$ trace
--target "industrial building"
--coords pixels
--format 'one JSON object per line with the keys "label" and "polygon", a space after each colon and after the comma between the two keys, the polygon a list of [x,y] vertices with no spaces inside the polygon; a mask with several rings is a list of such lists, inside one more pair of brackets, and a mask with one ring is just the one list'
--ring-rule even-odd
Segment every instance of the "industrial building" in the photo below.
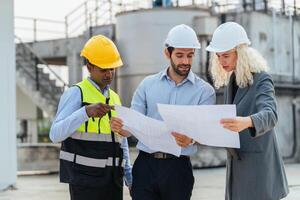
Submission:
{"label": "industrial building", "polygon": [[[54,171],[58,169],[58,146],[47,143],[47,132],[55,113],[60,96],[64,90],[81,80],[84,73],[83,60],[79,55],[83,45],[92,35],[103,34],[115,41],[123,56],[124,66],[117,71],[113,87],[120,95],[125,106],[130,106],[132,95],[137,86],[144,77],[162,70],[167,64],[163,54],[163,42],[169,29],[175,25],[183,23],[193,27],[199,38],[202,48],[197,53],[192,70],[206,80],[211,82],[209,71],[209,55],[205,50],[216,27],[220,24],[227,21],[235,21],[245,27],[254,48],[258,49],[268,61],[269,67],[274,80],[278,105],[279,121],[276,128],[280,150],[285,162],[300,162],[300,17],[300,4],[271,0],[264,0],[250,1],[246,0],[186,1],[125,1],[103,0],[89,0],[70,11],[62,21],[58,21],[17,17],[13,19],[11,14],[7,13],[7,21],[15,22],[15,48],[8,44],[6,37],[12,40],[12,36],[0,37],[1,43],[7,43],[7,47],[12,50],[10,56],[16,63],[10,63],[10,67],[15,68],[15,77],[13,70],[9,74],[10,82],[16,82],[16,96],[10,93],[14,90],[6,91],[14,85],[1,85],[2,89],[11,95],[12,99],[16,99],[16,115],[9,116],[7,127],[7,132],[16,132],[18,166],[14,160],[5,167],[14,171],[17,165],[19,171],[36,170],[45,170]],[[224,165],[226,157],[225,150],[221,148],[200,147],[200,151],[193,158],[194,167],[210,167]],[[12,4],[7,0],[0,3],[0,13],[7,12],[4,7],[11,8]],[[10,99],[5,99],[1,105],[7,112],[14,109],[12,105],[7,103]],[[223,102],[222,89],[218,93],[218,104]],[[21,25],[29,24],[26,38],[23,30]],[[7,151],[12,146],[2,146],[0,150]],[[16,124],[11,122],[14,118],[18,119]],[[1,68],[2,75],[8,73]],[[7,182],[14,183],[13,177]],[[0,52],[1,60],[5,58]],[[13,31],[11,25],[9,30]],[[16,154],[12,149],[11,153]]]}

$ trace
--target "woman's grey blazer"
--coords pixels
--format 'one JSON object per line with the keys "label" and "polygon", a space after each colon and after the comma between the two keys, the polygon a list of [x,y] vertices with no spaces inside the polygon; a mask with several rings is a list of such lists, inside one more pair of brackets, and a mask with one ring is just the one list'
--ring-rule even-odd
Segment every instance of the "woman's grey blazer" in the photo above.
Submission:
{"label": "woman's grey blazer", "polygon": [[226,187],[226,200],[278,200],[286,196],[289,192],[286,176],[282,159],[278,150],[278,146],[274,129],[277,122],[277,110],[275,96],[274,85],[271,76],[265,72],[253,74],[253,84],[247,87],[238,89],[234,99],[232,99],[232,77],[225,91],[225,103],[230,104],[236,104],[237,108],[237,116],[250,116],[253,122],[254,128],[247,129],[240,132],[240,149],[234,149],[239,156],[241,160],[233,158],[228,152],[227,166]]}

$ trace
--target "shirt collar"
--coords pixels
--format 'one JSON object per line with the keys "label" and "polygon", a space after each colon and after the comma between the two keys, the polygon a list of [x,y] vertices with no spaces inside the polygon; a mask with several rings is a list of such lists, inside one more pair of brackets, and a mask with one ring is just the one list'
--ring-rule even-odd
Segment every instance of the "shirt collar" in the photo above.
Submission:
{"label": "shirt collar", "polygon": [[[187,81],[190,81],[193,85],[195,82],[195,75],[192,71],[191,69],[188,75],[181,83],[183,83]],[[167,71],[169,67],[167,67],[167,68],[163,70],[160,76],[161,81],[164,77],[168,79],[169,80],[170,80],[172,79],[168,76]]]}
{"label": "shirt collar", "polygon": [[101,88],[89,77],[87,78],[90,83],[95,87],[96,87],[97,91],[98,89],[102,94],[106,94],[109,89],[109,87],[111,86],[107,85],[102,92]]}

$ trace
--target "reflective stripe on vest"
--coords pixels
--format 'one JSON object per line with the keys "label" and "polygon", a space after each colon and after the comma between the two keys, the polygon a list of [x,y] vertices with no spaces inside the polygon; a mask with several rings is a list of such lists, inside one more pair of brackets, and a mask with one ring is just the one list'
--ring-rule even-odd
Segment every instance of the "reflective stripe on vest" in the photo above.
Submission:
{"label": "reflective stripe on vest", "polygon": [[[90,167],[104,168],[107,166],[113,166],[113,158],[111,157],[106,158],[108,159],[98,159],[86,157],[84,156],[76,155],[75,154],[60,150],[60,159],[65,160],[70,162],[74,162],[78,164]],[[116,160],[116,166],[118,166],[119,160],[120,158],[117,157]],[[124,167],[125,165],[125,161],[123,158],[121,166]],[[74,157],[76,156],[76,158]]]}
{"label": "reflective stripe on vest", "polygon": [[[111,135],[107,134],[90,133],[82,132],[75,132],[74,134],[70,136],[72,139],[88,141],[93,141],[108,142],[112,142],[112,138]],[[120,143],[120,137],[116,136],[115,138],[115,142]]]}

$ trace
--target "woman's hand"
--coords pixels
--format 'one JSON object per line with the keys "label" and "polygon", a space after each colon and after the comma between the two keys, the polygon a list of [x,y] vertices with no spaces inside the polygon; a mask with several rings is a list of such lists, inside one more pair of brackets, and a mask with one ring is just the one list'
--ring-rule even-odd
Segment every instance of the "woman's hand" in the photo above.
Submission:
{"label": "woman's hand", "polygon": [[224,126],[223,127],[231,131],[238,132],[240,132],[248,128],[253,127],[253,123],[251,117],[249,116],[247,117],[243,117],[227,118],[221,119],[220,123]]}

